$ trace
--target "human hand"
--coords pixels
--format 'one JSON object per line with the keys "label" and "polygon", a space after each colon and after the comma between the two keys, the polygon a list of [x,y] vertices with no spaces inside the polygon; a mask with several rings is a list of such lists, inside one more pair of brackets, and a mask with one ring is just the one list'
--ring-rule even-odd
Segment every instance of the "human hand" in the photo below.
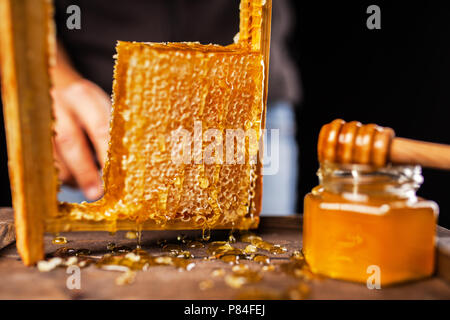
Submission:
{"label": "human hand", "polygon": [[99,174],[94,155],[91,150],[90,142],[94,148],[96,156],[102,168],[106,159],[109,131],[109,123],[111,102],[109,97],[100,87],[88,80],[79,77],[61,85],[56,84],[51,92],[54,100],[55,129],[56,133],[54,143],[56,163],[59,170],[59,178],[66,183],[76,183],[81,189],[86,197],[91,200],[96,200],[103,194],[101,178]]}

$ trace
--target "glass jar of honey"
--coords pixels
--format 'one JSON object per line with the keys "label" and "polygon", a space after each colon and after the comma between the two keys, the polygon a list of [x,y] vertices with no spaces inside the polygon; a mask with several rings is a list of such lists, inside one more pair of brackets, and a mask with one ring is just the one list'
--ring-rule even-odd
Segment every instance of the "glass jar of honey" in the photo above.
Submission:
{"label": "glass jar of honey", "polygon": [[416,279],[431,275],[434,271],[436,222],[439,208],[435,202],[425,200],[415,195],[423,180],[420,166],[391,166],[380,168],[362,165],[322,163],[318,173],[320,184],[305,196],[303,224],[303,252],[312,271],[333,278],[367,283],[365,282],[377,271],[380,285],[384,285]]}

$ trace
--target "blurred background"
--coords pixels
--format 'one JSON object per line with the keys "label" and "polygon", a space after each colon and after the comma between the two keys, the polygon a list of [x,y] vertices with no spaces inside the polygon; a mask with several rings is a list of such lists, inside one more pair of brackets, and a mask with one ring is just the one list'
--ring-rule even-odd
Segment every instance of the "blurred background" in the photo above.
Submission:
{"label": "blurred background", "polygon": [[[394,128],[398,136],[435,142],[450,144],[449,112],[450,104],[450,10],[444,2],[424,1],[351,1],[273,0],[273,22],[267,127],[280,129],[280,170],[277,175],[265,177],[263,214],[285,215],[302,212],[303,198],[317,183],[316,171],[318,167],[316,152],[317,136],[322,125],[336,118],[372,123]],[[118,0],[56,0],[56,19],[59,41],[64,48],[73,67],[85,78],[101,87],[107,94],[111,94],[114,46],[116,40],[155,41],[198,41],[205,43],[229,44],[238,30],[238,0],[182,0],[164,1],[130,0],[125,3]],[[450,172],[424,169],[425,181],[418,194],[437,202],[441,209],[439,224],[450,228]],[[0,137],[0,179],[2,186],[0,206],[11,206],[3,122]],[[81,9],[81,30],[68,30],[66,26],[67,6],[77,4]],[[381,8],[381,30],[370,30],[366,27],[367,7],[374,4]],[[82,193],[65,187],[61,196],[63,200],[80,201],[84,198]]]}

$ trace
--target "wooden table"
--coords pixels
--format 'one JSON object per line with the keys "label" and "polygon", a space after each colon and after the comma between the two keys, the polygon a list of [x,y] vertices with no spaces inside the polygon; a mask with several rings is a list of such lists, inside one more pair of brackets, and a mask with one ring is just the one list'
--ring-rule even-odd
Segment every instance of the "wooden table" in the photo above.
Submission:
{"label": "wooden table", "polygon": [[[65,268],[58,268],[49,272],[39,272],[36,267],[24,267],[19,258],[13,242],[0,250],[0,299],[235,299],[247,290],[255,289],[264,292],[280,292],[298,283],[297,279],[280,272],[265,272],[262,281],[238,289],[234,289],[226,285],[223,278],[211,278],[210,273],[217,268],[222,268],[231,273],[231,266],[221,261],[207,261],[202,259],[206,256],[205,249],[193,249],[196,265],[191,271],[179,271],[172,267],[166,266],[151,267],[148,271],[139,271],[133,284],[122,286],[115,285],[115,280],[121,273],[102,270],[92,265],[81,270],[81,290],[69,290],[66,286],[68,275]],[[329,279],[314,279],[307,283],[310,288],[309,299],[450,299],[450,278],[445,279],[450,271],[448,246],[442,245],[439,251],[438,271],[435,276],[419,281],[383,288],[379,290],[369,290],[365,285]],[[286,262],[293,251],[301,249],[301,216],[291,216],[289,217],[263,217],[258,233],[264,240],[283,245],[288,248],[288,253],[276,256],[268,254],[276,264]],[[119,245],[135,246],[135,240],[126,239],[123,232],[117,232],[113,237],[105,232],[80,232],[66,234],[69,242],[66,246],[74,248],[89,248],[94,256],[100,256],[105,253],[107,243],[114,242]],[[142,242],[143,248],[153,253],[161,253],[156,241],[163,238],[175,241],[179,232],[149,232],[143,232]],[[9,234],[9,240],[0,241],[4,246],[6,241],[11,242],[11,228],[6,226],[11,224],[12,209],[0,209],[0,234]],[[450,231],[439,226],[438,231],[440,244],[450,243]],[[61,246],[52,244],[53,235],[46,235],[46,253],[51,253]],[[210,279],[214,282],[212,288],[201,290],[199,286],[200,281]],[[215,238],[226,238],[226,231],[217,231],[212,234]],[[196,231],[187,231],[188,238],[197,237],[201,234]],[[237,242],[236,247],[244,248],[245,244]],[[254,262],[247,262],[252,267],[260,267]]]}

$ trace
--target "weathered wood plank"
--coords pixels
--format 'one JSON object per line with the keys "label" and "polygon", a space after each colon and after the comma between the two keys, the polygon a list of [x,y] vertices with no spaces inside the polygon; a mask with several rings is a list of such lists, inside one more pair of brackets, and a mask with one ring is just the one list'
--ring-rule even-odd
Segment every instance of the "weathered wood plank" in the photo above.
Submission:
{"label": "weathered wood plank", "polygon": [[0,209],[0,249],[1,249],[7,246],[15,241],[15,236],[14,223],[13,214],[12,210],[8,209],[4,210],[5,209]]}
{"label": "weathered wood plank", "polygon": [[446,229],[441,228],[448,232],[441,231],[438,238],[437,259],[437,275],[442,278],[446,280],[450,283],[450,231]]}
{"label": "weathered wood plank", "polygon": [[0,0],[0,65],[2,80],[2,93],[8,153],[8,163],[16,225],[17,245],[25,265],[30,265],[43,258],[43,245],[44,217],[57,215],[57,177],[53,159],[52,142],[52,103],[50,95],[50,77],[49,73],[50,47],[49,41],[54,40],[51,30],[51,2],[47,0]]}
{"label": "weathered wood plank", "polygon": [[[203,248],[190,250],[195,256],[196,267],[191,271],[180,272],[171,267],[151,267],[148,272],[138,272],[135,283],[127,286],[117,286],[114,281],[121,273],[101,270],[93,266],[81,270],[81,290],[68,290],[65,285],[68,276],[64,269],[57,269],[48,273],[41,273],[35,268],[25,268],[20,261],[13,245],[0,251],[0,274],[10,274],[2,279],[2,290],[0,290],[0,298],[19,299],[139,299],[232,299],[237,298],[248,289],[255,289],[268,292],[282,291],[296,284],[298,280],[278,272],[265,272],[262,281],[239,289],[234,289],[227,286],[222,278],[211,278],[210,273],[217,268],[223,268],[229,273],[231,266],[220,261],[203,261],[206,254]],[[450,283],[439,277],[435,276],[424,280],[383,288],[379,290],[369,290],[365,285],[329,279],[317,279],[307,283],[311,290],[309,298],[314,299],[450,299]],[[301,249],[301,216],[291,217],[262,217],[260,227],[257,232],[266,240],[286,246],[289,252],[277,256],[269,254],[275,264],[286,262],[292,251]],[[125,231],[121,231],[112,236],[105,232],[74,232],[64,234],[70,242],[66,246],[76,248],[89,248],[94,256],[100,256],[106,252],[106,245],[111,242],[132,247],[136,244],[136,240],[125,239]],[[180,231],[143,231],[142,247],[154,255],[162,252],[157,243],[158,238],[175,241]],[[45,240],[46,254],[50,254],[60,247],[51,243],[53,235],[47,233]],[[214,283],[213,289],[199,290],[199,282],[210,278]],[[211,235],[216,239],[226,239],[228,231],[214,230]],[[183,231],[190,239],[200,237],[201,231],[197,230]],[[442,238],[449,235],[450,231],[440,227],[437,233]],[[237,243],[237,247],[245,247],[245,243]],[[2,209],[0,212],[8,211],[11,215],[11,210]],[[258,267],[255,263],[250,267]],[[29,287],[29,283],[36,284]]]}

